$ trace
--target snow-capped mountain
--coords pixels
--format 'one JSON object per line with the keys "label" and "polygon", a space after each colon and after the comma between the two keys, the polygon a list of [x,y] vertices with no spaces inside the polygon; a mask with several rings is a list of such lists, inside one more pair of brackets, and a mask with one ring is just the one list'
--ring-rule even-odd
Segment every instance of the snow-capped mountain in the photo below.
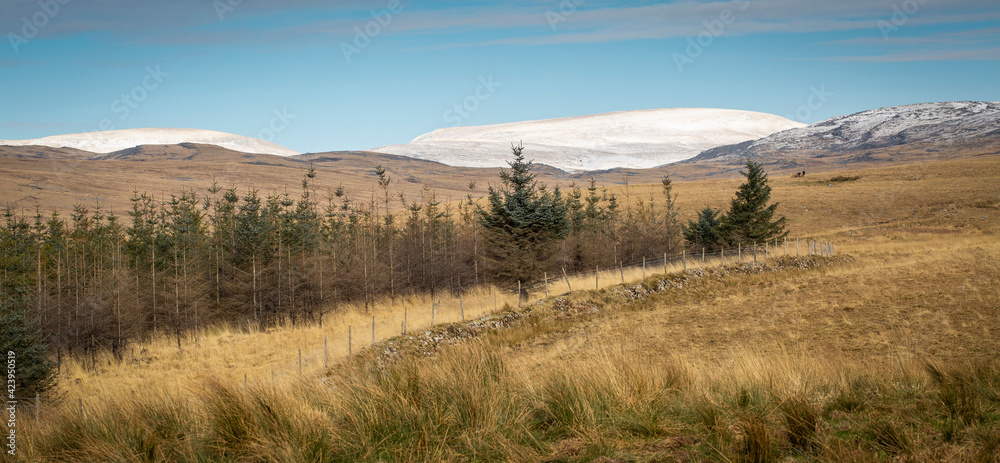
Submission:
{"label": "snow-capped mountain", "polygon": [[953,102],[926,103],[880,108],[828,119],[805,127],[786,130],[761,139],[709,149],[689,161],[695,162],[706,160],[739,161],[749,157],[776,156],[794,151],[818,151],[833,153],[857,150],[869,150],[913,143],[946,143],[1000,139],[1000,102],[957,101]]}
{"label": "snow-capped mountain", "polygon": [[300,154],[292,150],[264,140],[208,130],[167,128],[145,128],[137,129],[120,130],[60,135],[28,140],[0,140],[0,145],[19,146],[43,146],[57,148],[71,148],[96,153],[110,153],[144,145],[172,145],[186,143],[208,144],[246,153],[290,156]]}
{"label": "snow-capped mountain", "polygon": [[443,128],[420,136],[407,144],[383,146],[372,151],[430,160],[456,166],[479,167],[506,167],[511,151],[511,143],[523,142],[525,157],[535,162],[571,171],[608,169],[618,167],[647,168],[688,159],[709,148],[756,139],[784,130],[801,127],[805,125],[771,114],[736,110],[693,108],[672,108],[615,112],[595,115],[467,127]]}

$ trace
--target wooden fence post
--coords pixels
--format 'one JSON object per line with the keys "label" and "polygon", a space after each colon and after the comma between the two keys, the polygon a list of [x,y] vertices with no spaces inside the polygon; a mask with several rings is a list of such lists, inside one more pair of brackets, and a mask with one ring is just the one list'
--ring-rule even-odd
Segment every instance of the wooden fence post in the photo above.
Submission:
{"label": "wooden fence post", "polygon": [[599,288],[599,265],[595,267],[595,291],[600,289]]}
{"label": "wooden fence post", "polygon": [[738,243],[738,262],[742,262],[742,250],[741,243]]}
{"label": "wooden fence post", "polygon": [[664,263],[663,265],[664,269],[663,273],[666,274],[667,274],[667,258],[668,254],[666,253],[664,253]]}
{"label": "wooden fence post", "polygon": [[435,302],[433,297],[432,295],[431,308],[431,326],[435,325],[434,324],[435,314]]}
{"label": "wooden fence post", "polygon": [[464,299],[463,294],[460,293],[460,308],[461,320],[464,324],[465,319],[464,314]]}
{"label": "wooden fence post", "polygon": [[683,269],[683,272],[686,272],[686,250],[682,250]]}
{"label": "wooden fence post", "polygon": [[642,261],[643,279],[647,278],[646,277],[646,260],[645,256],[643,256]]}
{"label": "wooden fence post", "polygon": [[36,392],[35,403],[35,416],[36,424],[39,420],[40,408],[41,404],[40,399],[40,394]]}
{"label": "wooden fence post", "polygon": [[518,308],[521,308],[521,303],[522,303],[521,299],[521,294],[522,290],[521,286],[521,282],[522,281],[518,280],[518,291],[517,295],[518,299]]}
{"label": "wooden fence post", "polygon": [[702,264],[703,267],[705,263],[705,249],[703,246],[701,262]]}
{"label": "wooden fence post", "polygon": [[564,279],[567,285],[570,292],[572,292],[573,291],[569,280],[565,270],[565,267],[562,267],[562,272],[564,276]]}
{"label": "wooden fence post", "polygon": [[408,313],[408,309],[405,305],[404,308],[404,318],[402,324],[403,322],[402,333],[400,334],[405,335],[406,333],[406,326]]}
{"label": "wooden fence post", "polygon": [[619,265],[620,265],[620,269],[621,283],[624,284],[624,278],[623,267],[623,263],[620,262]]}
{"label": "wooden fence post", "polygon": [[549,296],[548,285],[547,272],[544,272],[544,285],[545,297],[548,298]]}

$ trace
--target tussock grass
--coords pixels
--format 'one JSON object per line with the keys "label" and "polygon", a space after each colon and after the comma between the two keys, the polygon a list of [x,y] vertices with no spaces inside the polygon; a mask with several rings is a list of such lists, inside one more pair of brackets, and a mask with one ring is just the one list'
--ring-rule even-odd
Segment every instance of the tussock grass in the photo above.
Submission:
{"label": "tussock grass", "polygon": [[743,436],[741,442],[740,451],[741,461],[748,463],[766,463],[774,460],[774,453],[770,428],[766,422],[761,418],[750,416],[740,423],[740,429]]}
{"label": "tussock grass", "polygon": [[478,460],[502,461],[507,456],[536,454],[540,444],[530,430],[523,425],[530,412],[521,389],[498,355],[476,345],[470,349],[446,350],[437,363],[410,359],[385,369],[359,364],[337,382],[338,390],[327,411],[336,429],[336,444],[338,452],[349,460],[433,461],[442,458],[453,459],[463,455]]}
{"label": "tussock grass", "polygon": [[892,455],[896,455],[910,452],[911,445],[910,440],[899,425],[891,421],[883,419],[877,419],[867,425],[866,430],[871,439],[878,448],[887,452]]}
{"label": "tussock grass", "polygon": [[[480,340],[443,349],[437,358],[411,358],[381,367],[368,363],[345,364],[328,383],[302,382],[293,389],[275,390],[267,386],[246,386],[210,380],[187,396],[168,396],[162,391],[139,398],[121,397],[98,410],[82,414],[68,410],[30,430],[26,458],[35,461],[501,461],[572,460],[585,457],[633,455],[688,455],[699,459],[757,462],[776,461],[791,455],[810,461],[872,460],[895,455],[927,456],[946,445],[939,435],[924,434],[913,423],[932,423],[946,408],[941,402],[938,376],[968,380],[968,392],[984,414],[962,441],[977,451],[966,456],[989,455],[996,448],[997,396],[989,390],[1000,371],[998,362],[981,362],[972,376],[963,365],[925,369],[916,364],[875,372],[855,363],[836,367],[847,377],[865,377],[880,413],[861,410],[819,414],[816,404],[863,382],[833,381],[792,392],[782,387],[766,388],[731,368],[703,369],[675,358],[649,359],[637,365],[613,350],[594,362],[570,362],[538,375],[513,370],[494,344]],[[769,372],[776,384],[795,384],[808,370],[827,370],[829,364],[787,366]],[[769,365],[764,356],[758,362],[743,362]],[[684,442],[671,448],[663,442]],[[656,450],[657,442],[670,450]],[[926,406],[910,407],[912,401]]]}
{"label": "tussock grass", "polygon": [[808,450],[816,443],[815,440],[819,418],[818,414],[814,407],[806,398],[798,397],[790,397],[781,404],[780,409],[785,422],[785,428],[788,440],[792,446],[804,450]]}

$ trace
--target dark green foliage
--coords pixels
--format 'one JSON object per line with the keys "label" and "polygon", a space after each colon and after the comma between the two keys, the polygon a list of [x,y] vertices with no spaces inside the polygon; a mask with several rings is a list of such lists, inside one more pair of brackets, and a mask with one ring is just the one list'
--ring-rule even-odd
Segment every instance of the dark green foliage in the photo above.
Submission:
{"label": "dark green foliage", "polygon": [[787,236],[785,228],[787,220],[784,216],[774,217],[779,203],[769,204],[771,193],[771,188],[768,184],[768,179],[762,165],[749,159],[746,165],[746,171],[740,171],[746,179],[738,189],[728,211],[721,221],[720,233],[723,239],[731,243],[742,243],[747,244],[760,243]]}
{"label": "dark green foliage", "polygon": [[689,220],[687,225],[683,231],[684,237],[692,248],[697,249],[704,248],[708,250],[714,250],[718,249],[724,244],[720,232],[721,220],[719,216],[720,211],[707,207],[698,212],[697,221]]}
{"label": "dark green foliage", "polygon": [[503,185],[498,189],[489,187],[487,208],[477,208],[477,216],[488,237],[487,257],[499,279],[510,282],[530,281],[541,276],[556,250],[555,243],[567,235],[570,223],[567,219],[568,206],[558,188],[551,192],[543,185],[538,185],[532,171],[533,163],[524,159],[522,146],[512,146],[514,160],[508,162],[510,169],[501,171],[500,178]]}
{"label": "dark green foliage", "polygon": [[[15,396],[20,399],[33,399],[36,394],[48,394],[55,386],[56,365],[49,359],[47,347],[37,319],[30,316],[31,310],[37,303],[37,295],[33,292],[38,282],[34,277],[37,273],[34,265],[40,257],[36,241],[38,237],[24,218],[15,216],[12,210],[8,208],[5,212],[6,224],[0,231],[0,266],[2,270],[0,285],[0,353],[6,366],[12,358],[15,369]],[[7,367],[3,378],[7,379]]]}
{"label": "dark green foliage", "polygon": [[50,359],[47,347],[43,340],[37,324],[26,316],[23,309],[16,308],[17,298],[24,297],[19,295],[12,300],[4,302],[0,308],[2,314],[0,322],[0,351],[6,360],[12,352],[16,363],[16,397],[23,399],[33,399],[36,394],[46,395],[53,390],[56,383],[56,364]]}

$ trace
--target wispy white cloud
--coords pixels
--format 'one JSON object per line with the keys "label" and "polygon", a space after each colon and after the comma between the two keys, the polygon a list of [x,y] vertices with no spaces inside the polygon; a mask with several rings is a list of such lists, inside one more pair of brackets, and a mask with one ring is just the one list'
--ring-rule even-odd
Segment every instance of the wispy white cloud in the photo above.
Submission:
{"label": "wispy white cloud", "polygon": [[900,46],[915,45],[937,45],[952,46],[960,44],[980,44],[1000,42],[1000,28],[982,28],[919,36],[897,36],[888,41],[882,36],[861,37],[823,42],[830,45],[844,45],[867,46],[896,45]]}
{"label": "wispy white cloud", "polygon": [[[724,28],[724,35],[745,35],[779,33],[807,33],[869,29],[878,36],[878,21],[891,21],[894,11],[893,2],[849,0],[834,2],[812,0],[800,1],[778,0],[749,0],[744,9],[739,1],[685,2],[629,7],[612,7],[578,11],[566,17],[555,33],[546,30],[484,42],[492,44],[525,44],[580,43],[693,36],[705,30],[705,22],[717,20],[724,10],[728,10],[734,20]],[[1000,13],[991,2],[975,0],[959,0],[946,6],[925,5],[908,19],[908,25],[915,26],[989,21],[1000,19]],[[468,17],[465,22],[481,28],[503,26],[487,17],[481,18]]]}
{"label": "wispy white cloud", "polygon": [[[667,3],[587,1],[583,3],[553,30],[545,13],[559,11],[559,0],[475,3],[426,3],[403,0],[404,9],[385,30],[386,35],[434,36],[440,46],[463,46],[493,44],[529,45],[606,42],[693,36],[705,30],[704,22],[717,20],[723,11],[729,9],[734,20],[725,26],[724,35],[744,35],[869,30],[880,39],[877,21],[890,21],[904,0],[753,0],[679,1]],[[368,12],[385,8],[388,0],[369,0],[361,2],[310,0],[288,0],[281,2],[245,0],[221,23],[211,0],[175,0],[167,2],[120,0],[97,0],[69,2],[44,30],[48,37],[98,31],[126,35],[139,41],[163,44],[272,44],[295,43],[317,37],[338,41],[350,38],[370,17]],[[907,17],[906,27],[991,21],[1000,19],[995,0],[927,0]],[[23,17],[29,17],[39,9],[37,2],[25,0],[0,1],[0,31],[16,31]],[[488,32],[491,39],[469,40],[468,32]],[[864,38],[854,45],[864,45]]]}
{"label": "wispy white cloud", "polygon": [[963,50],[922,50],[909,52],[880,54],[876,55],[844,56],[827,58],[832,61],[853,62],[906,62],[929,61],[979,61],[984,60],[991,61],[1000,60],[1000,47],[990,48]]}

